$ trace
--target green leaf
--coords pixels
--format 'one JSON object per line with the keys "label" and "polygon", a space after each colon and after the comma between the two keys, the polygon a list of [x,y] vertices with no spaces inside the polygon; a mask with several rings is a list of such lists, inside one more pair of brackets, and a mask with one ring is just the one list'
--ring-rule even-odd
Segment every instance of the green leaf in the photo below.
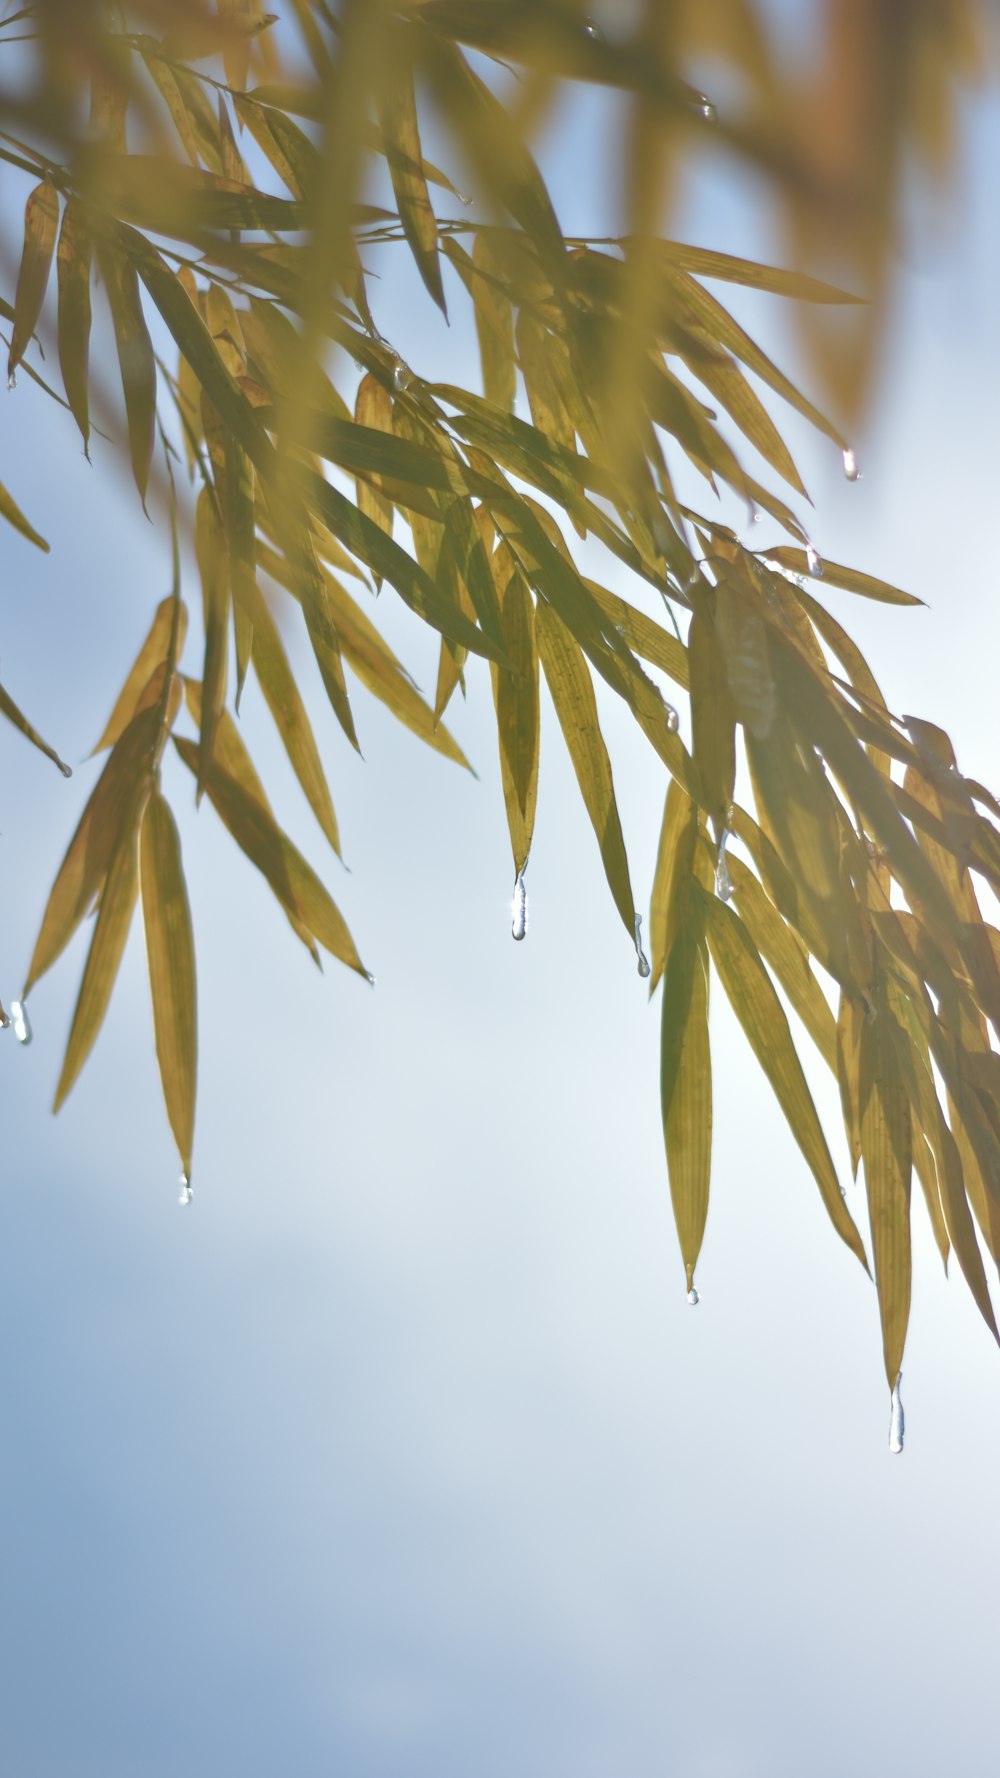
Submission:
{"label": "green leaf", "polygon": [[230,598],[227,551],[216,507],[211,494],[206,487],[199,496],[196,513],[195,544],[203,595],[205,645],[198,783],[198,798],[203,794],[211,765],[215,737],[226,694]]}
{"label": "green leaf", "polygon": [[[358,427],[393,435],[393,405],[391,396],[378,379],[370,373],[360,380],[355,405],[355,417]],[[359,476],[356,481],[358,508],[391,538],[393,529],[393,505],[379,490],[379,483]]]}
{"label": "green leaf", "polygon": [[536,609],[536,635],[539,656],[585,805],[596,834],[608,883],[626,931],[634,940],[636,912],[623,836],[614,791],[610,761],[600,728],[593,684],[583,653],[555,612],[541,600]]}
{"label": "green leaf", "polygon": [[172,813],[158,790],[153,791],[143,816],[140,844],[140,882],[157,1056],[168,1117],[186,1178],[190,1180],[196,1092],[197,1047],[195,957],[191,917],[182,864],[179,836]]}
{"label": "green leaf", "polygon": [[716,897],[703,895],[707,934],[713,960],[722,985],[762,1069],[770,1083],[797,1142],[817,1182],[825,1206],[837,1232],[863,1265],[867,1266],[863,1245],[843,1198],[832,1161],[781,1003],[758,953],[742,921]]}
{"label": "green leaf", "polygon": [[90,426],[88,390],[91,307],[90,285],[92,252],[91,237],[83,221],[78,200],[71,198],[66,204],[59,236],[57,256],[58,310],[58,346],[61,372],[68,402],[83,438],[85,451],[88,447]]}
{"label": "green leaf", "polygon": [[718,837],[727,823],[734,792],[735,772],[735,711],[728,684],[724,657],[708,620],[696,611],[691,620],[688,636],[688,661],[690,677],[693,756],[703,790],[705,810],[713,819]]}
{"label": "green leaf", "polygon": [[737,910],[752,941],[777,978],[788,999],[832,1071],[837,1070],[837,1025],[820,984],[810,968],[808,950],[796,931],[784,920],[752,873],[730,853],[727,859]]}
{"label": "green leaf", "polygon": [[32,338],[41,310],[55,249],[59,210],[58,192],[50,182],[44,181],[32,190],[26,202],[23,246],[18,275],[14,306],[14,320],[7,367],[8,380],[12,378]]}

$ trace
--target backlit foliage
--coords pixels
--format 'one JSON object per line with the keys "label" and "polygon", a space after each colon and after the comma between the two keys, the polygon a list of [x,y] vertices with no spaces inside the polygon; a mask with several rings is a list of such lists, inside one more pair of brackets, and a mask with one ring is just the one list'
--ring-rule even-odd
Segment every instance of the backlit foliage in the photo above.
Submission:
{"label": "backlit foliage", "polygon": [[[623,700],[665,769],[665,808],[649,918],[650,985],[662,998],[662,1107],[669,1181],[687,1280],[692,1286],[708,1209],[713,1111],[708,1011],[711,978],[728,998],[789,1122],[834,1228],[863,1265],[867,1252],[843,1196],[784,1009],[788,1004],[838,1082],[853,1168],[863,1165],[888,1382],[897,1380],[910,1305],[910,1177],[915,1171],[942,1255],[952,1252],[995,1335],[981,1245],[1000,1255],[1000,934],[982,917],[979,894],[1000,889],[1000,805],[957,765],[942,729],[890,711],[861,652],[819,600],[818,562],[795,506],[806,489],[759,389],[762,384],[822,430],[854,470],[848,439],[745,333],[715,291],[742,284],[813,314],[854,308],[853,331],[807,328],[809,363],[843,426],[858,418],[885,314],[902,173],[917,154],[937,178],[948,176],[958,80],[980,71],[990,50],[977,8],[949,0],[908,8],[829,0],[822,72],[790,89],[751,0],[607,6],[603,30],[570,0],[282,0],[275,16],[248,0],[119,6],[34,0],[0,26],[0,157],[23,182],[23,251],[5,301],[10,373],[39,379],[88,442],[92,425],[123,436],[139,496],[173,528],[173,593],[157,608],[98,745],[108,757],[54,882],[27,975],[26,993],[96,914],[55,1103],[71,1090],[99,1032],[137,904],[141,903],[163,1093],[185,1174],[191,1171],[196,1069],[195,950],[178,833],[161,781],[169,757],[171,793],[206,797],[307,948],[365,973],[350,933],[323,883],[281,828],[240,736],[239,693],[252,670],[322,833],[339,853],[338,823],[312,727],[273,612],[297,607],[337,721],[356,747],[351,675],[429,746],[464,765],[442,716],[475,656],[489,664],[513,867],[520,874],[531,846],[538,780],[540,684],[551,696],[625,932],[636,939],[636,905],[593,677]],[[616,88],[621,95],[622,229],[614,241],[566,238],[529,144],[564,81]],[[679,177],[704,149],[751,165],[768,185],[791,250],[837,284],[658,238]],[[365,253],[393,242],[414,260],[429,299],[478,336],[483,391],[427,381],[403,340],[385,340],[370,310]],[[371,593],[384,583],[441,637],[436,697],[426,703],[379,633]],[[94,302],[111,314],[123,400],[87,362]],[[723,518],[718,496],[775,520],[789,541],[761,552]],[[205,622],[193,657],[180,578],[190,524]],[[828,561],[823,584],[902,606],[905,592]],[[616,565],[614,590],[585,576],[570,544],[594,537]],[[431,116],[471,202],[423,154],[421,130]],[[693,510],[675,489],[681,461],[705,481],[705,510]],[[715,107],[693,76],[714,65],[732,105]],[[5,489],[2,516],[35,544],[47,547]],[[2,713],[53,755],[5,691]],[[690,751],[666,694],[690,705]],[[874,299],[862,313],[841,283]],[[768,480],[743,467],[747,446]]]}

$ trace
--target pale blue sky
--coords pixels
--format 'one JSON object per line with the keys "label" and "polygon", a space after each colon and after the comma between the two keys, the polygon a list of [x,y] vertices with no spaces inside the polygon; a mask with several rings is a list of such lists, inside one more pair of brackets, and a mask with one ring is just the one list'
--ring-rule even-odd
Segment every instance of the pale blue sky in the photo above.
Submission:
{"label": "pale blue sky", "polygon": [[[199,945],[202,1056],[194,1206],[176,1209],[176,1167],[159,1099],[139,935],[91,1064],[56,1122],[48,1114],[83,957],[80,946],[32,995],[36,1043],[0,1053],[6,1160],[0,1243],[0,1639],[0,1764],[18,1778],[272,1778],[423,1778],[661,1778],[937,1776],[947,1761],[973,1777],[993,1771],[994,1482],[1000,1445],[997,1358],[958,1282],[945,1283],[916,1200],[916,1293],[905,1370],[907,1452],[891,1460],[874,1291],[833,1235],[794,1146],[716,995],[717,1113],[713,1200],[695,1313],[686,1307],[663,1167],[657,1088],[657,1009],[648,1008],[553,721],[546,719],[528,942],[509,941],[509,861],[486,676],[451,714],[480,782],[422,750],[358,691],[363,766],[313,699],[351,874],[329,859],[250,690],[243,721],[276,803],[349,917],[376,992],[331,964],[321,980],[207,807],[196,818],[181,767],[166,782],[181,821]],[[993,539],[997,114],[977,112],[968,217],[910,267],[876,423],[858,444],[865,479],[848,487],[834,452],[802,439],[822,549],[911,586],[932,609],[895,615],[834,594],[895,704],[945,721],[969,770],[995,779],[996,566]],[[66,757],[83,760],[167,580],[161,541],[127,497],[84,463],[70,429],[22,379],[8,401],[0,474],[54,544],[46,561],[8,534],[2,677]],[[6,729],[0,733],[0,994],[16,993],[49,883],[93,774],[83,765],[69,784]],[[663,791],[662,771],[622,715],[606,714],[637,897],[647,901]],[[683,233],[711,244],[762,249],[744,193],[714,181]],[[403,279],[378,293],[377,319],[400,346],[420,313],[419,351],[434,351],[433,320]],[[377,616],[425,686],[433,681],[434,649],[387,589]],[[585,130],[552,155],[557,203],[586,226]],[[816,1081],[839,1163],[836,1093]]]}

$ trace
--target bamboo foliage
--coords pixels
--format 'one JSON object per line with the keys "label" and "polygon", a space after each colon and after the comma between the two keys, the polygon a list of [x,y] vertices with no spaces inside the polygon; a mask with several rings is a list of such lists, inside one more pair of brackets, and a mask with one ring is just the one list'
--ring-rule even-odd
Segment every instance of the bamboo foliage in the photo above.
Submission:
{"label": "bamboo foliage", "polygon": [[[96,748],[108,755],[55,880],[28,972],[26,992],[97,912],[56,1099],[72,1088],[102,1025],[136,904],[141,901],[163,1094],[187,1181],[191,1176],[197,1046],[193,925],[171,795],[206,797],[307,948],[367,974],[340,910],[274,814],[234,719],[251,670],[318,826],[335,852],[341,841],[327,772],[277,618],[301,621],[344,736],[358,748],[354,680],[445,759],[468,764],[441,718],[452,695],[491,673],[506,816],[517,877],[529,860],[540,770],[540,683],[552,698],[617,912],[662,1003],[662,1112],[669,1181],[687,1284],[692,1291],[709,1208],[712,1108],[708,1003],[714,974],[780,1104],[835,1230],[864,1266],[867,1250],[844,1199],[796,1043],[799,1026],[837,1081],[853,1171],[863,1165],[887,1376],[898,1379],[910,1299],[910,1174],[915,1167],[940,1251],[954,1253],[985,1321],[996,1335],[982,1250],[1000,1255],[1000,936],[982,913],[982,891],[1000,893],[1000,808],[933,723],[893,714],[858,647],[817,596],[822,585],[902,608],[913,596],[860,570],[817,559],[798,509],[806,487],[769,404],[778,396],[856,465],[842,426],[765,354],[715,291],[741,285],[800,309],[857,311],[864,360],[885,311],[821,279],[648,234],[651,196],[706,139],[764,174],[793,241],[852,219],[858,286],[885,298],[887,233],[900,200],[890,150],[925,136],[919,91],[897,82],[865,180],[802,132],[762,30],[746,36],[735,0],[680,28],[665,0],[646,0],[632,34],[607,41],[572,0],[346,0],[338,9],[307,0],[266,13],[250,0],[109,8],[35,0],[30,48],[0,41],[18,85],[0,83],[0,157],[24,182],[23,249],[8,300],[9,363],[49,389],[39,347],[53,333],[67,409],[88,446],[97,413],[113,429],[117,395],[90,361],[91,304],[106,304],[118,358],[124,447],[141,500],[173,518],[173,592],[157,609]],[[626,194],[627,225],[613,241],[566,237],[531,146],[531,131],[563,81],[612,87],[655,160]],[[478,340],[483,392],[432,379],[376,326],[365,255],[396,244],[431,300]],[[646,958],[595,684],[626,706],[667,773]],[[427,701],[381,637],[371,593],[391,588],[441,640],[437,693]],[[950,0],[936,50],[934,105],[980,60],[974,0]],[[686,77],[693,55],[732,57],[739,40],[748,110],[726,120]],[[881,42],[879,9],[860,9],[820,96],[828,110]],[[177,526],[189,527],[201,596],[201,640],[191,660]],[[819,381],[853,417],[863,394],[827,345],[813,359]],[[788,540],[762,551],[725,520],[726,506],[768,514]],[[567,535],[601,544],[615,585],[585,575]],[[48,547],[3,488],[0,513],[24,538]],[[60,764],[5,691],[0,712]],[[462,179],[424,157],[431,134]],[[920,8],[896,26],[921,50]],[[688,702],[692,748],[682,740],[677,705]],[[706,496],[696,509],[678,489],[696,480]],[[173,496],[175,464],[186,463],[190,483]]]}

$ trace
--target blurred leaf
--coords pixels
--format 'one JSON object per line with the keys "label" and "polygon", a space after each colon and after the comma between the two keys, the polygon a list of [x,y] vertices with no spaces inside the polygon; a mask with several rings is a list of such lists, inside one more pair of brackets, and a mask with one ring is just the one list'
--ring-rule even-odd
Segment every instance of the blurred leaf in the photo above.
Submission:
{"label": "blurred leaf", "polygon": [[71,198],[66,204],[59,236],[57,256],[58,303],[58,341],[61,372],[68,402],[82,434],[85,452],[88,448],[90,430],[88,388],[91,305],[90,290],[92,243],[77,201]]}
{"label": "blurred leaf", "polygon": [[447,314],[438,255],[437,225],[423,170],[423,160],[412,74],[401,58],[393,58],[391,54],[384,59],[379,113],[393,189],[405,235],[426,288],[443,313]]}
{"label": "blurred leaf", "polygon": [[31,525],[4,485],[0,483],[0,515],[16,530],[29,541],[45,553],[49,552],[49,544]]}
{"label": "blurred leaf", "polygon": [[154,442],[157,380],[153,347],[143,314],[137,277],[132,264],[111,247],[99,241],[98,256],[111,310],[125,401],[133,475],[141,498],[145,501]]}
{"label": "blurred leaf", "polygon": [[726,825],[733,797],[735,776],[735,712],[727,680],[724,659],[708,620],[696,611],[692,618],[688,635],[688,660],[691,690],[691,712],[694,760],[704,791],[706,812],[712,817],[718,837]]}
{"label": "blurred leaf", "polygon": [[29,195],[25,211],[23,250],[18,275],[14,307],[14,321],[7,366],[8,380],[12,378],[31,340],[41,311],[55,248],[59,211],[59,198],[55,187],[46,181],[36,186]]}
{"label": "blurred leaf", "polygon": [[202,710],[198,782],[198,798],[203,794],[210,769],[215,736],[226,693],[228,658],[228,630],[230,603],[228,553],[215,505],[207,488],[199,496],[196,513],[195,545],[202,590],[205,633],[205,650],[202,686]]}
{"label": "blurred leaf", "polygon": [[191,917],[181,858],[180,841],[173,815],[158,789],[153,791],[143,816],[140,845],[140,881],[158,1063],[166,1106],[185,1177],[190,1178],[195,1106],[197,1058],[195,959]]}
{"label": "blurred leaf", "polygon": [[535,606],[522,574],[507,555],[496,569],[505,647],[512,666],[508,669],[491,666],[500,756],[501,778],[516,876],[527,864],[534,827],[537,799],[540,737],[539,662],[535,631]]}
{"label": "blurred leaf", "polygon": [[[383,432],[390,435],[393,431],[393,403],[388,391],[370,372],[360,381],[355,404],[355,418],[359,427]],[[358,506],[361,511],[391,537],[393,529],[393,505],[378,489],[380,484],[358,476],[356,483]]]}
{"label": "blurred leaf", "polygon": [[693,1289],[695,1270],[701,1247],[708,1212],[712,1133],[712,1075],[708,1017],[709,985],[708,959],[704,939],[703,905],[694,880],[686,872],[679,880],[672,901],[663,983],[661,1033],[661,1107],[671,1198],[688,1288]]}

